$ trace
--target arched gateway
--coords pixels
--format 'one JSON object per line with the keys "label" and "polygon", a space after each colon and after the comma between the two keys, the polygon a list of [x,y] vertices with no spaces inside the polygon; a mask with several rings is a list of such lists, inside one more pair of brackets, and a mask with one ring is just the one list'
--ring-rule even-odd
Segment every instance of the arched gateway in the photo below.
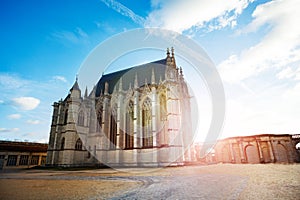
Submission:
{"label": "arched gateway", "polygon": [[[300,135],[293,135],[283,134],[279,135],[271,134],[262,134],[260,135],[247,136],[239,137],[232,137],[217,141],[216,145],[214,147],[214,154],[217,155],[215,161],[213,162],[233,163],[247,163],[251,164],[260,163],[289,163],[300,162],[300,153],[296,146],[300,141]],[[209,161],[211,156],[212,155],[208,154],[206,159]]]}

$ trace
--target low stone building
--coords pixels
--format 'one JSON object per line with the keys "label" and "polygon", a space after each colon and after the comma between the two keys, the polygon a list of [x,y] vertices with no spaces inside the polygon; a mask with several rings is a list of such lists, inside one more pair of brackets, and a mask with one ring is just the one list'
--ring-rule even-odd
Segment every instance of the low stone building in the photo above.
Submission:
{"label": "low stone building", "polygon": [[26,142],[0,141],[0,169],[7,168],[17,167],[20,168],[24,168],[42,165],[44,165],[46,161],[47,150],[48,146],[47,144],[38,143]]}
{"label": "low stone building", "polygon": [[253,164],[258,163],[291,163],[300,162],[299,152],[296,148],[296,146],[300,141],[299,135],[295,135],[283,134],[279,135],[269,134],[261,134],[263,135],[258,135],[238,137],[232,137],[217,141],[214,147],[210,152],[205,158],[206,162],[211,163],[249,163]]}

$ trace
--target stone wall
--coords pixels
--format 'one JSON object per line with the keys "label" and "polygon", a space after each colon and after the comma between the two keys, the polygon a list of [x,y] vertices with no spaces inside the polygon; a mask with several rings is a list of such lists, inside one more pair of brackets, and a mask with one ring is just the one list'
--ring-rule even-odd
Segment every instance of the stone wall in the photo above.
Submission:
{"label": "stone wall", "polygon": [[216,145],[214,147],[205,157],[205,161],[209,163],[248,163],[252,164],[261,163],[291,163],[300,162],[299,152],[296,148],[296,144],[299,143],[299,138],[292,135],[284,134],[279,135],[267,134],[258,135],[239,137],[232,137],[217,141]]}

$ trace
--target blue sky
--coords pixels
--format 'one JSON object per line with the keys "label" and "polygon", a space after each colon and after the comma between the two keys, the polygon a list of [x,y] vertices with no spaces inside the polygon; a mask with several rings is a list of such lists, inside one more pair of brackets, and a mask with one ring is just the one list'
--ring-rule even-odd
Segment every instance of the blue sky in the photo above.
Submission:
{"label": "blue sky", "polygon": [[47,142],[52,112],[52,103],[66,96],[84,59],[99,43],[114,35],[131,29],[147,27],[157,27],[169,29],[183,34],[195,40],[207,53],[216,65],[224,84],[226,99],[226,117],[222,137],[267,133],[279,134],[284,133],[299,133],[300,129],[300,28],[298,20],[300,15],[297,9],[300,5],[298,0],[273,1],[233,0],[224,1],[220,0],[211,0],[187,1],[179,0],[125,1],[101,0],[79,1],[60,1],[56,0],[46,1],[24,1],[2,0],[0,8],[1,29],[0,34],[0,113],[0,139]]}

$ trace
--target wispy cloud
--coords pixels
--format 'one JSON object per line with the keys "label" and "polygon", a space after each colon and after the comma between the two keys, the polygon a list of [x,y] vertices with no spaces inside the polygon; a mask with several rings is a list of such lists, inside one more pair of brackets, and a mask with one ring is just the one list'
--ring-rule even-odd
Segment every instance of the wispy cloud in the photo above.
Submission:
{"label": "wispy cloud", "polygon": [[39,124],[40,124],[40,121],[38,120],[27,120],[26,123],[34,125]]}
{"label": "wispy cloud", "polygon": [[13,89],[18,89],[27,85],[31,82],[27,80],[25,80],[14,74],[0,74],[0,85],[2,89],[4,89],[3,88],[8,90]]}
{"label": "wispy cloud", "polygon": [[254,0],[213,0],[215,1],[207,0],[188,1],[178,0],[152,0],[153,11],[150,13],[146,19],[146,26],[151,27],[159,27],[168,29],[173,30],[179,32],[187,31],[189,29],[194,29],[205,28],[208,32],[216,29],[220,29],[228,26],[233,28],[237,23],[237,18],[248,5],[248,4]]}
{"label": "wispy cloud", "polygon": [[0,128],[0,132],[5,133],[14,132],[18,132],[19,130],[19,128]]}
{"label": "wispy cloud", "polygon": [[54,81],[55,80],[65,82],[67,82],[66,78],[62,76],[56,75],[58,76],[54,76],[52,77]]}
{"label": "wispy cloud", "polygon": [[23,110],[32,110],[36,108],[40,103],[40,100],[34,97],[20,97],[16,98],[13,98],[12,100],[12,104]]}
{"label": "wispy cloud", "polygon": [[77,44],[88,43],[88,38],[89,38],[88,34],[81,29],[82,28],[77,27],[74,31],[59,31],[52,33],[52,37],[61,41],[62,42],[70,42],[74,44]]}
{"label": "wispy cloud", "polygon": [[116,33],[116,29],[115,26],[112,25],[112,24],[105,22],[100,22],[96,21],[94,22],[97,27],[98,28],[106,32],[111,34],[115,34]]}
{"label": "wispy cloud", "polygon": [[133,21],[138,24],[142,26],[144,26],[145,20],[144,18],[136,14],[131,10],[122,4],[114,0],[99,0],[102,2],[108,7],[114,10],[120,14],[124,16],[128,17]]}
{"label": "wispy cloud", "polygon": [[300,6],[300,1],[296,0],[288,0],[284,1],[272,1],[258,6],[252,14],[253,20],[248,26],[241,31],[242,34],[246,34],[257,31],[267,25],[269,30],[259,43],[245,50],[240,55],[236,54],[232,55],[218,66],[223,80],[228,82],[235,83],[257,75],[267,70],[272,69],[272,70],[284,68],[282,72],[276,75],[280,79],[287,77],[292,76],[290,67],[296,68],[300,63],[300,28],[299,23],[300,13],[298,9]]}
{"label": "wispy cloud", "polygon": [[276,75],[277,78],[280,79],[289,79],[300,80],[300,66],[299,68],[294,70],[290,67],[287,67],[285,68],[278,73]]}
{"label": "wispy cloud", "polygon": [[8,115],[7,118],[10,119],[20,119],[21,117],[21,115],[19,114],[10,114],[12,115]]}
{"label": "wispy cloud", "polygon": [[[29,138],[39,138],[39,135],[41,135],[36,132],[27,132],[21,135],[23,137],[21,138],[26,138],[27,141],[29,141],[28,139]],[[34,142],[36,142],[37,139],[32,140],[33,139],[30,139],[30,141]]]}
{"label": "wispy cloud", "polygon": [[88,34],[81,29],[82,28],[77,27],[76,29],[76,33],[82,38],[88,38]]}

